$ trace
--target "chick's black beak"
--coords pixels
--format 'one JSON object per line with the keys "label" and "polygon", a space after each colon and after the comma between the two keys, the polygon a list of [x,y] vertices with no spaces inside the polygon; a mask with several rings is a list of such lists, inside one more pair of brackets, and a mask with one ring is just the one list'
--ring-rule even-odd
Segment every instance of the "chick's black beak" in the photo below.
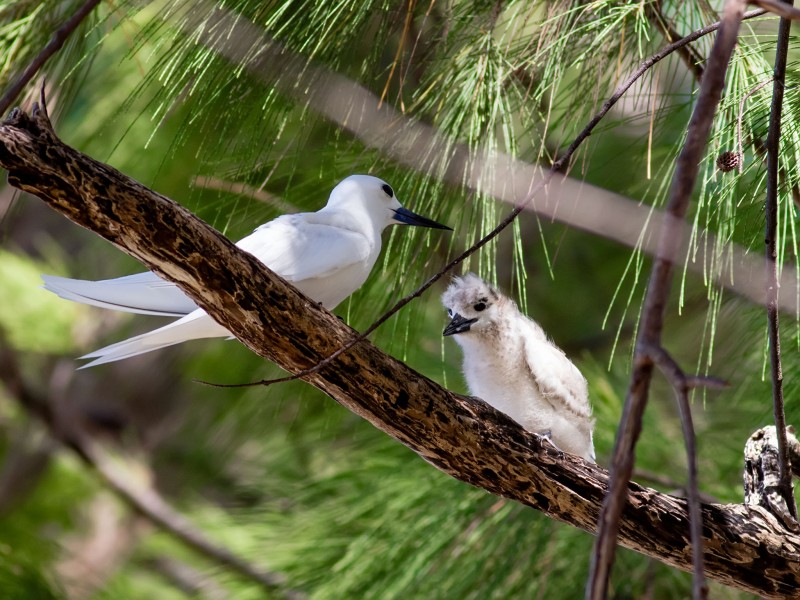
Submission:
{"label": "chick's black beak", "polygon": [[443,336],[448,336],[469,331],[471,325],[477,321],[477,318],[467,319],[456,313],[452,318],[452,319],[443,332]]}
{"label": "chick's black beak", "polygon": [[395,214],[393,219],[401,223],[413,226],[419,226],[438,229],[449,230],[453,229],[449,227],[417,214],[403,207],[397,209],[393,209]]}

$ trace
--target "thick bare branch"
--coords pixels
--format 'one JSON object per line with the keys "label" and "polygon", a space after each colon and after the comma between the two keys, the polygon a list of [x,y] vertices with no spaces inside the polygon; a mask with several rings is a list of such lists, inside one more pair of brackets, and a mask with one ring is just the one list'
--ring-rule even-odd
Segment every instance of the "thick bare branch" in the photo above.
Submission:
{"label": "thick bare branch", "polygon": [[[354,332],[331,314],[297,292],[253,258],[172,201],[67,146],[56,138],[45,115],[39,109],[30,117],[18,110],[0,128],[0,165],[9,171],[9,180],[19,188],[38,195],[53,208],[109,240],[179,286],[252,350],[292,372],[315,363],[343,344]],[[434,466],[458,479],[545,512],[550,517],[591,532],[595,530],[600,504],[607,490],[608,473],[600,467],[563,453],[479,400],[453,394],[380,351],[367,341],[306,380],[351,410],[412,449]],[[792,597],[800,587],[800,536],[786,532],[771,514],[759,506],[703,504],[702,509],[707,575],[717,581],[770,598]],[[619,543],[678,568],[692,569],[687,501],[630,483],[629,501],[621,517]]]}

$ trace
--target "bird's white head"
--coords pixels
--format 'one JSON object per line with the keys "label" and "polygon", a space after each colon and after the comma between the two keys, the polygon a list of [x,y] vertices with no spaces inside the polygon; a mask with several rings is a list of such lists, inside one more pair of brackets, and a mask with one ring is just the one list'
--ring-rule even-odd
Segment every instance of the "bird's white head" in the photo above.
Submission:
{"label": "bird's white head", "polygon": [[401,223],[408,225],[450,230],[451,228],[415,213],[403,207],[397,198],[393,189],[389,184],[377,177],[366,175],[351,175],[339,183],[332,191],[326,208],[346,211],[352,214],[354,218],[361,218],[367,220],[380,231],[389,225]]}
{"label": "bird's white head", "polygon": [[468,273],[462,277],[456,277],[444,293],[441,299],[451,320],[443,332],[444,336],[463,334],[468,332],[479,333],[490,329],[497,319],[498,315],[509,300],[475,274]]}

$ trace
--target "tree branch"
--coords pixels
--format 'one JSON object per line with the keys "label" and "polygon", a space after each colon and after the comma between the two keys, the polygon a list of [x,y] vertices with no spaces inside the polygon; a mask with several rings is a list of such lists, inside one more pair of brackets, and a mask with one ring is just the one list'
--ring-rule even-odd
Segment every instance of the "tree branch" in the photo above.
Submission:
{"label": "tree branch", "polygon": [[[780,341],[778,301],[779,292],[778,279],[777,246],[779,167],[779,158],[781,127],[781,118],[791,22],[788,18],[781,18],[778,31],[773,79],[773,91],[766,147],[767,155],[765,218],[765,236],[766,252],[765,269],[767,273],[767,282],[765,303],[767,313],[773,412],[778,444],[778,461],[780,476],[779,491],[788,507],[789,513],[796,521],[797,510],[794,498],[786,432]],[[793,0],[785,0],[787,6],[791,6]]]}
{"label": "tree branch", "polygon": [[759,6],[768,12],[775,14],[785,19],[794,20],[800,20],[800,10],[785,2],[785,0],[748,0],[748,3]]}
{"label": "tree branch", "polygon": [[690,380],[685,374],[676,361],[661,347],[647,349],[648,354],[670,382],[674,390],[679,410],[687,455],[688,484],[687,497],[689,506],[693,565],[693,600],[702,600],[708,597],[708,588],[705,581],[702,533],[701,503],[697,478],[696,440],[688,394],[691,384]]}
{"label": "tree branch", "polygon": [[283,575],[265,571],[254,566],[220,545],[211,541],[206,535],[175,509],[151,486],[145,486],[135,483],[136,478],[118,467],[108,454],[102,450],[88,438],[81,436],[79,443],[80,453],[86,463],[95,470],[105,483],[110,488],[135,511],[141,514],[156,525],[205,557],[251,580],[275,596],[298,600],[305,598],[305,594],[285,588],[286,580]]}
{"label": "tree branch", "polygon": [[72,422],[68,423],[53,409],[57,402],[37,393],[24,379],[12,351],[4,344],[0,343],[0,380],[20,405],[46,427],[51,439],[74,451],[80,459],[100,477],[106,485],[133,510],[142,515],[154,524],[203,556],[251,580],[275,596],[298,600],[305,598],[305,594],[284,587],[286,582],[283,575],[261,570],[210,539],[179,512],[172,507],[154,487],[138,483],[128,470],[122,469],[91,437]]}
{"label": "tree branch", "polygon": [[58,29],[53,35],[50,41],[32,61],[21,75],[9,88],[0,100],[0,115],[5,115],[20,93],[39,71],[46,61],[59,50],[67,39],[87,16],[92,12],[95,7],[99,4],[100,0],[87,0],[83,6]]}
{"label": "tree branch", "polygon": [[[626,482],[630,480],[635,457],[635,446],[641,432],[643,414],[647,402],[654,362],[647,352],[647,348],[660,348],[664,316],[678,248],[677,225],[668,226],[662,229],[657,257],[652,268],[639,328],[639,333],[633,359],[633,371],[614,447],[609,490],[600,515],[598,533],[592,556],[590,574],[586,592],[587,600],[601,600],[605,598],[615,553],[619,521],[627,499]],[[721,96],[728,64],[737,40],[739,27],[744,12],[745,0],[726,0],[720,27],[709,57],[707,68],[701,84],[698,99],[688,127],[686,142],[678,157],[667,206],[668,223],[682,223],[687,210],[715,112]]]}
{"label": "tree branch", "polygon": [[[644,3],[644,11],[649,21],[661,30],[664,38],[668,43],[673,43],[679,40],[683,37],[680,33],[676,31],[662,10],[662,4],[661,0]],[[698,81],[701,79],[704,71],[702,64],[704,61],[704,57],[690,45],[686,44],[678,49],[678,54],[694,77]],[[761,10],[761,15],[765,12]]]}
{"label": "tree branch", "polygon": [[[253,351],[292,372],[320,361],[353,336],[354,331],[291,287],[262,264],[174,202],[63,144],[55,135],[44,112],[36,107],[30,117],[17,109],[0,127],[0,166],[8,170],[11,184],[38,196],[56,210],[107,239],[174,283]],[[609,476],[601,467],[563,453],[478,399],[454,395],[365,341],[324,369],[305,378],[345,407],[401,442],[442,471],[458,479],[539,510],[556,519],[593,533]],[[775,517],[762,507],[707,504],[702,505],[707,576],[718,581],[769,598],[786,598],[800,590],[800,536],[785,531]],[[627,485],[630,500],[621,516],[619,541],[623,545],[683,570],[692,569],[687,501],[632,484]]]}

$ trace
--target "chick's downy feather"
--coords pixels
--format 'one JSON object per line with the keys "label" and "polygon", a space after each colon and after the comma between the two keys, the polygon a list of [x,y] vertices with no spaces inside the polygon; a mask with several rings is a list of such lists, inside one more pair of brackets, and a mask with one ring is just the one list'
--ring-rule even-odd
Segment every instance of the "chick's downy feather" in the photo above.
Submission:
{"label": "chick's downy feather", "polygon": [[593,461],[595,457],[592,438],[593,423],[586,380],[561,349],[551,342],[538,324],[521,313],[515,303],[472,273],[454,279],[441,299],[452,320],[444,333],[453,336],[462,348],[464,355],[463,370],[470,392],[509,416],[531,432],[547,435],[561,449]]}

